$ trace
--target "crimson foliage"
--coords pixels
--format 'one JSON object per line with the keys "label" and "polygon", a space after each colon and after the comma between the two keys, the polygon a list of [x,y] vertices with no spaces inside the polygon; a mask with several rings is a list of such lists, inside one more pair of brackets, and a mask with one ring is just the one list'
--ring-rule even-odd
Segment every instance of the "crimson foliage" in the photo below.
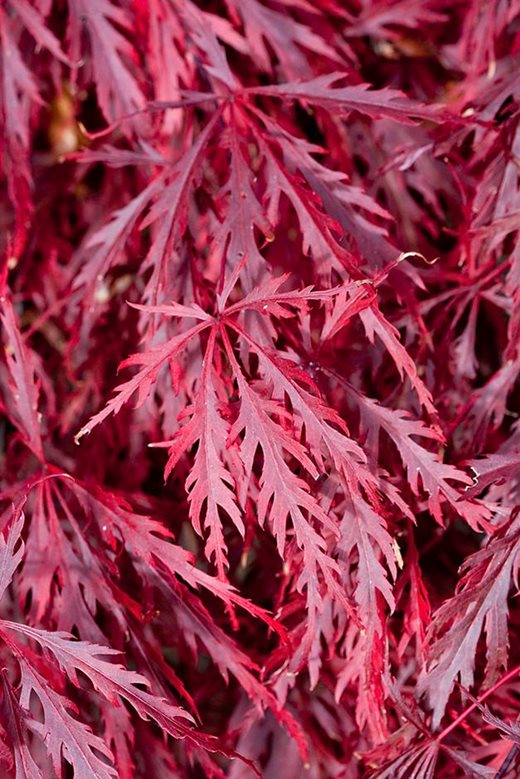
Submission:
{"label": "crimson foliage", "polygon": [[2,447],[0,541],[1,776],[90,778],[251,777],[516,777],[520,680],[518,580],[520,561],[520,426],[517,419],[520,359],[520,78],[519,0],[207,0],[6,0],[0,8],[1,306],[0,418]]}

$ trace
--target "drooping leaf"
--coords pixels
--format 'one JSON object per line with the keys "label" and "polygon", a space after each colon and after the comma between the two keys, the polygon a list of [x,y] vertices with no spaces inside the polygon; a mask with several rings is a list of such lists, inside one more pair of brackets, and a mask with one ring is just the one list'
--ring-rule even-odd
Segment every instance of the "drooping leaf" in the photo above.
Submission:
{"label": "drooping leaf", "polygon": [[439,115],[438,109],[420,104],[410,100],[401,92],[387,88],[379,90],[370,89],[368,83],[342,87],[333,86],[346,75],[342,73],[330,73],[306,82],[296,82],[264,87],[256,87],[250,90],[254,94],[258,94],[276,96],[286,100],[301,100],[328,110],[336,110],[342,113],[347,113],[355,110],[375,118],[386,117],[406,123],[412,123],[416,117],[436,121]]}
{"label": "drooping leaf", "polygon": [[24,521],[23,506],[25,501],[21,501],[17,506],[13,506],[5,512],[0,521],[0,599],[1,599],[10,583],[24,555],[24,545],[21,535],[23,529]]}

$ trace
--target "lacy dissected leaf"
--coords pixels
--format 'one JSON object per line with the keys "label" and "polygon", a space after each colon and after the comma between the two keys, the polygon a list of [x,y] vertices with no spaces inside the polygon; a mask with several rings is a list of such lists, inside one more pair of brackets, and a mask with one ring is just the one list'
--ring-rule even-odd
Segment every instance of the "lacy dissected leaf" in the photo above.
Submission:
{"label": "lacy dissected leaf", "polygon": [[135,354],[125,360],[119,367],[123,368],[138,365],[143,366],[133,378],[116,387],[114,398],[108,402],[104,409],[97,414],[91,419],[86,427],[82,428],[76,436],[76,440],[89,433],[98,425],[111,414],[117,413],[130,399],[136,392],[138,393],[137,406],[142,406],[152,391],[159,372],[165,365],[173,366],[176,357],[193,337],[208,327],[208,322],[203,322],[176,336],[147,352]]}
{"label": "lacy dissected leaf", "polygon": [[141,224],[141,229],[154,224],[155,236],[143,266],[144,269],[151,268],[152,272],[148,286],[154,292],[145,296],[146,301],[152,303],[162,302],[162,293],[170,287],[171,261],[176,239],[181,238],[188,224],[188,216],[189,194],[201,175],[206,147],[220,118],[220,111],[216,111],[214,115],[192,145],[180,159],[169,174],[163,190],[144,221]]}
{"label": "lacy dissected leaf", "polygon": [[41,769],[36,763],[29,748],[27,736],[27,726],[25,718],[25,712],[21,709],[13,690],[3,675],[2,682],[4,694],[2,704],[3,714],[2,718],[7,736],[10,740],[12,749],[12,761],[17,779],[45,779]]}
{"label": "lacy dissected leaf", "polygon": [[360,13],[353,18],[352,24],[348,25],[346,32],[348,36],[360,36],[365,35],[382,38],[386,40],[399,40],[402,34],[397,28],[418,28],[432,23],[443,22],[447,17],[442,13],[442,9],[436,10],[433,3],[425,3],[420,0],[398,0],[389,4],[385,1],[377,0],[361,8]]}
{"label": "lacy dissected leaf", "polygon": [[[230,432],[231,442],[244,432],[240,447],[241,457],[244,467],[244,476],[240,489],[242,496],[246,492],[257,450],[262,450],[263,467],[258,498],[258,519],[261,525],[268,519],[276,538],[279,554],[284,554],[287,537],[287,519],[291,520],[297,545],[304,551],[304,568],[299,578],[299,588],[307,588],[312,607],[314,599],[319,597],[317,582],[319,573],[323,575],[329,588],[339,594],[339,589],[335,582],[336,564],[327,553],[327,543],[313,527],[313,521],[319,521],[324,528],[334,531],[334,527],[310,491],[306,482],[294,474],[286,461],[286,454],[292,456],[311,474],[318,476],[318,470],[299,443],[271,418],[270,414],[284,414],[281,406],[272,398],[262,398],[262,388],[259,393],[250,387],[235,360],[234,370],[240,397],[240,413]],[[233,355],[229,352],[230,360],[233,364]]]}
{"label": "lacy dissected leaf", "polygon": [[158,192],[163,181],[159,178],[155,180],[136,197],[125,206],[113,213],[111,221],[92,235],[88,240],[85,249],[89,254],[89,261],[85,263],[79,274],[75,277],[74,285],[78,287],[86,287],[85,303],[88,304],[95,293],[99,283],[114,266],[124,261],[124,252],[125,244],[134,227],[139,220],[150,201]]}
{"label": "lacy dissected leaf", "polygon": [[[121,699],[126,700],[142,719],[155,721],[163,731],[177,738],[192,738],[197,742],[199,737],[190,726],[193,720],[189,714],[181,708],[142,689],[150,687],[148,681],[140,674],[126,669],[120,664],[115,664],[104,659],[119,654],[116,650],[82,641],[76,641],[71,634],[60,632],[50,632],[10,622],[3,622],[3,628],[23,635],[38,643],[47,654],[52,656],[68,679],[79,687],[78,670],[87,676],[96,691],[114,705],[121,705]],[[211,749],[211,741],[209,737],[201,736],[199,744]],[[29,701],[29,689],[25,694]],[[106,747],[105,754],[110,754]]]}
{"label": "lacy dissected leaf", "polygon": [[367,446],[377,459],[380,431],[384,430],[395,445],[406,469],[408,482],[414,494],[419,495],[418,477],[420,476],[423,488],[428,496],[428,508],[439,523],[443,524],[443,516],[441,498],[447,501],[457,513],[467,521],[470,526],[476,528],[485,523],[490,514],[489,510],[464,498],[464,492],[460,492],[448,482],[452,481],[469,488],[473,483],[472,477],[451,465],[443,463],[439,456],[424,447],[414,439],[418,437],[442,444],[442,438],[438,432],[425,426],[421,421],[412,419],[406,412],[388,409],[368,398],[352,392],[351,397],[359,405],[362,431],[367,435]]}
{"label": "lacy dissected leaf", "polygon": [[92,732],[89,726],[72,716],[71,712],[76,713],[76,707],[72,702],[54,690],[43,676],[23,658],[20,662],[21,683],[20,706],[31,713],[31,695],[35,695],[40,703],[43,711],[43,722],[27,719],[26,724],[43,739],[47,752],[51,758],[54,769],[59,777],[63,776],[62,765],[63,757],[73,768],[75,777],[81,778],[94,777],[98,779],[114,779],[118,774],[111,763],[113,759],[112,753],[103,740]]}
{"label": "lacy dissected leaf", "polygon": [[203,588],[220,598],[228,605],[236,605],[266,622],[281,638],[285,640],[285,632],[282,626],[269,616],[266,610],[244,598],[229,584],[212,576],[194,564],[192,553],[173,542],[173,534],[158,521],[132,512],[130,505],[122,498],[111,493],[97,489],[93,491],[91,486],[74,481],[70,486],[88,516],[92,516],[98,527],[100,537],[111,551],[117,554],[120,542],[135,559],[142,561],[154,576],[163,575],[169,584],[179,577],[195,589]]}
{"label": "lacy dissected leaf", "polygon": [[475,390],[472,395],[468,408],[462,434],[467,441],[471,443],[470,453],[481,453],[488,435],[500,426],[507,412],[508,397],[514,387],[518,377],[518,371],[520,363],[520,357],[515,360],[509,360],[491,376],[487,383]]}
{"label": "lacy dissected leaf", "polygon": [[[295,20],[286,10],[275,10],[255,0],[230,0],[229,4],[235,15],[240,17],[244,26],[244,32],[248,45],[248,53],[262,69],[272,73],[273,67],[272,56],[269,49],[271,47],[286,77],[291,78],[300,78],[311,72],[305,55],[301,48],[306,49],[336,62],[343,60],[324,37],[313,32],[312,28]],[[309,6],[308,10],[319,12],[316,8]]]}
{"label": "lacy dissected leaf", "polygon": [[[282,362],[244,332],[242,328],[233,323],[233,327],[244,340],[249,351],[258,358],[260,378],[252,386],[235,356],[228,335],[225,336],[226,351],[237,383],[240,405],[239,413],[230,433],[230,443],[240,437],[240,454],[244,467],[244,475],[238,491],[244,498],[251,478],[256,452],[261,450],[263,465],[257,507],[260,524],[268,517],[281,555],[286,545],[287,519],[291,517],[296,543],[304,552],[304,568],[299,579],[299,586],[309,588],[309,592],[315,592],[318,570],[323,575],[328,587],[338,595],[334,577],[337,567],[327,554],[325,539],[319,536],[307,517],[320,523],[324,530],[337,534],[336,529],[313,495],[305,481],[293,472],[287,462],[287,455],[296,460],[311,479],[316,479],[325,468],[325,457],[329,457],[337,467],[351,471],[365,462],[362,452],[345,434],[345,428],[340,418],[305,386],[309,378],[288,361]],[[298,419],[294,421],[305,431],[306,448],[283,426],[287,414],[283,405],[287,396]]]}
{"label": "lacy dissected leaf", "polygon": [[[228,132],[228,137],[223,139],[225,145],[230,147],[230,170],[229,177],[218,195],[220,203],[224,198],[227,202],[226,216],[215,231],[214,242],[215,261],[224,267],[228,265],[234,273],[221,294],[221,299],[225,300],[229,292],[230,284],[236,281],[236,273],[247,260],[246,270],[249,277],[249,286],[263,267],[264,261],[258,249],[255,234],[255,228],[261,231],[267,239],[272,240],[273,236],[271,223],[255,194],[253,175],[242,148],[243,140],[239,134],[236,119],[232,119]],[[252,268],[256,269],[253,274]]]}
{"label": "lacy dissected leaf", "polygon": [[494,0],[484,6],[476,0],[472,0],[468,4],[463,20],[461,33],[456,43],[447,44],[445,48],[449,61],[466,72],[470,79],[481,74],[492,74],[496,68],[495,47],[501,35],[509,23],[518,14],[518,6],[516,2],[510,3],[503,0]]}
{"label": "lacy dissected leaf", "polygon": [[[27,538],[24,571],[20,586],[20,595],[32,598],[31,616],[34,624],[38,624],[45,616],[52,619],[59,630],[70,631],[76,627],[81,638],[96,641],[106,640],[95,619],[98,605],[109,610],[122,633],[126,630],[126,616],[124,608],[113,604],[114,591],[106,576],[106,562],[103,566],[82,533],[76,518],[68,504],[65,492],[56,478],[36,485],[32,517]],[[69,607],[69,603],[74,603],[74,610]]]}
{"label": "lacy dissected leaf", "polygon": [[[239,450],[245,473],[240,475],[239,497],[244,503],[256,452],[259,448],[263,453],[264,470],[258,502],[258,516],[262,525],[269,513],[281,555],[286,546],[286,520],[291,517],[298,546],[304,549],[310,569],[302,571],[301,586],[308,586],[321,569],[330,587],[335,587],[333,574],[337,565],[325,554],[326,544],[306,518],[307,513],[333,533],[334,526],[311,494],[305,481],[292,473],[286,459],[287,454],[300,462],[313,479],[323,470],[326,453],[340,467],[352,469],[365,461],[362,451],[333,425],[345,429],[338,415],[296,382],[302,380],[307,383],[307,377],[288,362],[283,363],[233,324],[249,349],[259,360],[262,379],[260,392],[253,390],[235,356],[228,336],[223,332],[227,355],[237,383],[241,401],[239,415],[229,434],[228,446],[245,431]],[[170,460],[166,470],[168,475],[183,452],[198,439],[199,445],[187,488],[194,486],[190,495],[197,529],[203,501],[207,501],[207,520],[216,536],[210,535],[208,553],[222,554],[223,548],[217,506],[222,506],[241,530],[242,525],[229,488],[230,480],[219,457],[213,437],[219,425],[224,433],[224,423],[216,409],[210,369],[215,335],[213,329],[201,378],[205,394],[199,393],[189,424],[181,427],[177,438],[170,442]],[[181,340],[175,339],[147,356],[130,358],[125,365],[153,359],[153,372],[147,367],[132,380],[119,388],[118,397],[89,423],[89,430],[121,406],[135,390],[143,400],[161,364],[172,357],[179,345],[187,340],[186,334]],[[268,285],[243,300],[241,306],[230,306],[228,316],[251,308],[279,314],[282,304],[298,303],[299,294],[276,296],[277,287]],[[270,415],[288,417],[282,406],[286,395],[299,416],[314,462],[305,453],[305,448]],[[187,332],[194,335],[210,324],[204,322]],[[305,305],[309,293],[302,291],[300,305]],[[171,307],[171,313],[181,315],[185,312]],[[318,293],[314,296],[328,298],[329,292]],[[267,396],[263,388],[274,388]],[[225,563],[222,559],[218,567],[221,572]],[[256,420],[252,429],[249,420]],[[250,438],[249,429],[256,431]]]}
{"label": "lacy dissected leaf", "polygon": [[382,770],[375,772],[374,776],[378,779],[407,779],[412,776],[416,779],[434,779],[436,767],[439,755],[439,744],[433,740],[431,741],[417,745],[406,751]]}
{"label": "lacy dissected leaf", "polygon": [[233,92],[239,82],[237,77],[229,65],[224,47],[219,44],[218,36],[227,41],[232,45],[237,46],[239,50],[245,50],[244,44],[238,42],[243,37],[235,30],[230,28],[219,16],[203,13],[193,2],[184,2],[180,8],[181,15],[188,29],[188,34],[206,61],[202,66],[205,72],[211,76],[216,82],[216,91],[220,92],[222,88],[227,92]]}
{"label": "lacy dissected leaf", "polygon": [[[183,45],[183,37],[182,22],[174,5],[166,0],[151,0],[151,2],[138,6],[137,13],[145,16],[148,29],[149,55],[148,65],[153,74],[154,97],[159,101],[172,100],[179,98],[182,90],[182,84],[188,84],[192,78],[192,64],[188,62]],[[181,118],[173,112],[165,114],[163,121],[163,130],[170,132],[177,127]]]}
{"label": "lacy dissected leaf", "polygon": [[145,295],[145,299],[155,303],[163,297],[158,288],[165,291],[170,287],[171,270],[169,264],[173,247],[183,235],[187,227],[187,218],[190,193],[199,178],[206,147],[219,117],[218,111],[175,166],[147,144],[141,151],[129,152],[108,146],[97,153],[86,152],[80,157],[83,162],[92,162],[102,159],[111,166],[148,164],[159,167],[160,172],[141,192],[126,205],[112,214],[111,221],[90,235],[85,247],[85,251],[95,250],[74,281],[75,287],[86,286],[91,296],[99,283],[111,268],[125,261],[124,247],[136,224],[143,230],[153,224],[154,236],[149,251],[142,264],[143,272],[152,267],[153,272],[147,288],[156,290],[153,295]]}
{"label": "lacy dissected leaf", "polygon": [[104,739],[113,751],[120,779],[131,779],[135,774],[136,765],[135,767],[134,757],[135,741],[132,724],[132,718],[128,710],[122,706],[118,707],[106,706],[103,709],[102,715],[104,726]]}
{"label": "lacy dissected leaf", "polygon": [[[315,262],[319,264],[336,264],[339,268],[348,267],[352,261],[347,251],[334,240],[333,232],[339,232],[337,223],[325,214],[320,212],[316,198],[304,188],[296,176],[287,171],[267,144],[261,147],[265,157],[268,180],[268,186],[266,194],[268,201],[268,212],[273,222],[278,209],[281,194],[286,194],[296,213],[302,235],[302,251],[307,255],[311,252]],[[335,179],[337,184],[342,178],[330,173],[329,178]],[[289,158],[289,153],[284,144],[283,149]]]}
{"label": "lacy dissected leaf", "polygon": [[0,9],[0,326],[4,351],[0,364],[0,760],[5,777],[219,779],[381,776],[400,779],[502,777],[515,772],[519,679],[514,638],[518,622],[520,279],[518,161],[520,157],[519,1],[319,0],[223,0],[5,0]]}
{"label": "lacy dissected leaf", "polygon": [[483,779],[492,779],[495,775],[495,769],[483,766],[467,758],[463,752],[444,745],[432,739],[407,750],[383,769],[373,774],[374,779],[390,779],[394,777],[398,779],[433,779],[438,773],[438,763],[442,753],[452,771],[455,766],[464,770],[464,775],[476,777]]}
{"label": "lacy dissected leaf", "polygon": [[401,92],[391,89],[370,89],[370,84],[359,84],[340,87],[334,85],[346,76],[342,73],[329,73],[306,82],[302,81],[264,87],[255,87],[249,91],[254,94],[276,96],[286,100],[298,100],[323,108],[328,111],[338,111],[342,113],[357,111],[374,118],[388,117],[401,122],[413,124],[416,117],[435,121],[439,119],[439,110],[435,107],[429,107],[409,99]]}
{"label": "lacy dissected leaf", "polygon": [[197,448],[192,469],[186,483],[186,489],[189,493],[190,513],[195,530],[203,536],[201,517],[204,513],[203,527],[209,531],[205,551],[208,560],[214,558],[220,578],[225,578],[224,570],[227,566],[225,541],[223,536],[221,516],[223,512],[230,518],[240,533],[244,535],[244,526],[233,490],[234,480],[224,463],[225,443],[228,437],[229,426],[219,412],[217,391],[214,382],[212,364],[215,345],[215,334],[212,330],[206,350],[201,376],[201,386],[194,401],[193,408],[186,411],[191,414],[188,423],[181,427],[177,441],[173,442],[169,450],[169,458],[165,473],[167,479],[181,455],[197,442]]}
{"label": "lacy dissected leaf", "polygon": [[1,599],[10,583],[24,555],[24,543],[21,537],[24,524],[23,501],[17,506],[13,506],[4,513],[0,520],[0,599]]}
{"label": "lacy dissected leaf", "polygon": [[377,514],[359,495],[346,497],[340,532],[339,553],[347,560],[355,549],[359,557],[356,574],[358,581],[355,592],[355,597],[364,620],[366,631],[382,634],[381,613],[377,593],[383,596],[392,612],[396,604],[386,570],[380,561],[382,556],[394,580],[397,574],[395,549],[392,544],[392,540],[386,528],[384,518]]}
{"label": "lacy dissected leaf", "polygon": [[[407,550],[402,571],[397,582],[395,594],[396,602],[399,603],[401,597],[408,599],[403,622],[403,630],[398,647],[401,657],[411,641],[415,642],[417,654],[422,658],[424,657],[426,632],[431,620],[431,609],[430,598],[422,574],[416,544],[411,531],[407,540]],[[408,588],[408,594],[404,594]]]}
{"label": "lacy dissected leaf", "polygon": [[[336,681],[335,696],[339,701],[347,685],[357,680],[358,696],[356,707],[356,718],[362,727],[367,726],[376,742],[384,740],[387,735],[387,724],[383,708],[386,694],[382,681],[382,673],[386,663],[385,652],[386,628],[385,611],[393,612],[395,605],[392,584],[397,575],[396,550],[386,526],[385,518],[367,503],[360,494],[346,495],[341,507],[342,513],[338,551],[343,580],[347,588],[355,580],[354,595],[363,624],[363,629],[356,643],[351,646],[348,632],[342,652],[345,658],[344,666]],[[374,710],[379,713],[375,717]]]}
{"label": "lacy dissected leaf", "polygon": [[507,722],[492,714],[492,713],[488,707],[484,705],[479,705],[479,708],[483,715],[483,719],[488,723],[494,727],[500,732],[506,736],[509,740],[515,744],[520,744],[520,729],[514,722]]}
{"label": "lacy dissected leaf", "polygon": [[108,0],[69,0],[68,34],[69,38],[69,57],[73,64],[77,66],[84,51],[84,36],[88,38],[91,49],[89,60],[100,108],[109,122],[120,117],[126,116],[144,107],[145,101],[143,93],[132,71],[131,63],[135,57],[135,53],[129,41],[118,28],[127,31],[131,28],[132,21],[127,11]]}
{"label": "lacy dissected leaf", "polygon": [[40,47],[48,49],[58,61],[67,62],[56,36],[47,28],[40,12],[25,0],[18,3],[5,3],[0,12],[0,76],[1,90],[0,125],[2,136],[0,142],[1,166],[7,178],[10,198],[16,209],[14,234],[7,246],[14,257],[18,257],[24,243],[32,207],[30,188],[32,180],[29,158],[31,138],[30,120],[34,107],[42,104],[38,83],[24,59],[19,40],[21,24],[28,31]]}
{"label": "lacy dissected leaf", "polygon": [[249,697],[252,703],[262,711],[270,709],[279,722],[283,725],[295,740],[303,757],[308,756],[308,747],[299,724],[289,712],[285,710],[271,689],[256,678],[259,668],[212,620],[210,615],[185,588],[182,593],[174,592],[170,589],[169,593],[176,603],[175,620],[184,631],[189,642],[195,651],[197,642],[201,642],[228,683],[229,673],[234,676]]}
{"label": "lacy dissected leaf", "polygon": [[[518,441],[515,447],[512,451],[508,449],[491,454],[483,458],[471,461],[469,465],[474,473],[476,482],[472,488],[468,492],[469,495],[478,494],[483,490],[490,485],[504,485],[505,488],[518,488],[518,484],[520,480],[520,441]],[[513,509],[515,504],[511,504],[509,508]]]}
{"label": "lacy dissected leaf", "polygon": [[12,303],[7,297],[3,297],[1,301],[2,310],[0,316],[3,331],[5,359],[9,377],[9,387],[11,391],[5,398],[6,407],[12,412],[13,419],[25,441],[38,457],[42,457],[42,444],[38,412],[39,388],[35,373],[34,358],[23,340]]}
{"label": "lacy dissected leaf", "polygon": [[415,363],[408,352],[401,343],[397,329],[385,318],[377,308],[371,307],[361,312],[361,317],[369,342],[374,343],[376,334],[381,341],[394,362],[401,377],[407,376],[416,392],[420,402],[429,413],[434,415],[436,411],[432,399],[431,393],[418,374]]}
{"label": "lacy dissected leaf", "polygon": [[[261,147],[270,173],[267,191],[270,219],[274,218],[281,191],[285,194],[292,204],[298,217],[305,251],[311,250],[321,266],[325,260],[333,267],[346,268],[353,274],[359,275],[360,258],[354,256],[361,249],[370,248],[370,264],[378,264],[380,258],[389,261],[395,257],[397,252],[386,239],[385,228],[366,219],[365,213],[386,221],[392,216],[361,188],[353,186],[343,172],[329,168],[317,160],[312,154],[323,154],[322,148],[292,134],[281,124],[265,113],[249,105],[248,109],[259,119],[268,132]],[[283,156],[283,165],[278,159],[278,148]],[[301,177],[311,190],[306,190],[301,184]],[[319,212],[323,207],[325,215]]]}
{"label": "lacy dissected leaf", "polygon": [[483,631],[486,635],[486,680],[493,683],[507,664],[509,645],[507,633],[508,596],[512,580],[517,581],[519,563],[520,524],[518,514],[505,530],[499,533],[482,549],[467,558],[463,566],[463,575],[456,594],[448,600],[434,613],[427,637],[427,652],[428,664],[421,674],[419,689],[426,694],[433,710],[433,727],[440,723],[454,683],[458,678],[464,687],[470,688],[474,680],[474,670],[477,645]]}

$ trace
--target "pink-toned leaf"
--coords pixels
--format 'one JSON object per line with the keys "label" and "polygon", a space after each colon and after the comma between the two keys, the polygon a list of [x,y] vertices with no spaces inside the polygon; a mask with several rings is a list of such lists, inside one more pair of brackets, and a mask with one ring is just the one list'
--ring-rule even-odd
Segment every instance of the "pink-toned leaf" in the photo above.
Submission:
{"label": "pink-toned leaf", "polygon": [[441,121],[438,107],[427,106],[409,99],[400,91],[387,88],[381,89],[370,89],[370,84],[361,84],[338,87],[334,85],[346,76],[342,73],[330,73],[308,81],[294,82],[271,86],[250,88],[249,92],[255,94],[275,96],[285,100],[300,100],[330,111],[338,111],[342,113],[349,113],[355,110],[375,118],[386,117],[412,125],[415,119],[423,118],[432,121]]}
{"label": "pink-toned leaf", "polygon": [[11,509],[8,509],[0,519],[0,599],[2,598],[24,556],[24,543],[21,537],[25,519],[23,511],[24,500],[17,505],[13,505]]}

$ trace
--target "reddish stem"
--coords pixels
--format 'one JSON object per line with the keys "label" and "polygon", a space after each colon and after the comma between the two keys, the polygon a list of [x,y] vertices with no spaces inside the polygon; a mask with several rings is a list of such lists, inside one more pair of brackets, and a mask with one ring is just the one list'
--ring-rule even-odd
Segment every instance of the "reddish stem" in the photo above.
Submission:
{"label": "reddish stem", "polygon": [[520,675],[520,666],[516,666],[515,668],[507,673],[465,710],[449,725],[436,737],[436,741],[441,741],[452,731],[476,708],[485,700],[495,692],[498,688],[517,675]]}

